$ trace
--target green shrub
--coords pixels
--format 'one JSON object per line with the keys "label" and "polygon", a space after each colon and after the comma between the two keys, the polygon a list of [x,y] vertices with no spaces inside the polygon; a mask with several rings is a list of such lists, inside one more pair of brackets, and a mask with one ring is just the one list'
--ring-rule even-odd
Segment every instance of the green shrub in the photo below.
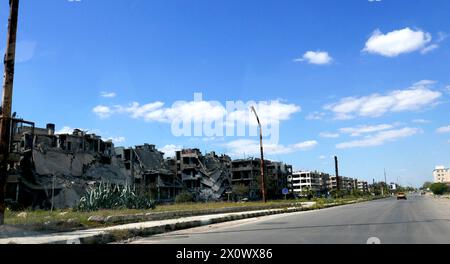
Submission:
{"label": "green shrub", "polygon": [[99,185],[88,190],[85,196],[81,198],[79,203],[76,208],[80,211],[94,211],[104,209],[155,209],[155,202],[149,198],[144,196],[140,196],[136,194],[134,190],[128,185],[121,187],[116,185],[114,186],[108,183],[103,183],[102,181]]}
{"label": "green shrub", "polygon": [[187,191],[181,193],[176,196],[175,201],[177,203],[187,203],[195,201],[193,195],[189,192],[185,192]]}
{"label": "green shrub", "polygon": [[434,193],[432,194],[438,195],[442,195],[448,191],[448,187],[447,184],[443,183],[433,183],[435,184],[431,184],[429,188]]}

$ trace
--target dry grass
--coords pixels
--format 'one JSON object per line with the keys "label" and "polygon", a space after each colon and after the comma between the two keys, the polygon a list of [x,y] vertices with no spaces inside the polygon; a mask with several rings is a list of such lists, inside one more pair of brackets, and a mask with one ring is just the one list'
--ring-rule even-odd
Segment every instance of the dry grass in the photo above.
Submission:
{"label": "dry grass", "polygon": [[[303,202],[308,200],[300,199],[302,200],[284,200],[268,201],[267,203],[259,202],[247,202],[243,203],[229,202],[190,203],[184,204],[180,204],[158,205],[155,209],[151,210],[118,209],[116,210],[103,210],[92,212],[80,212],[69,209],[63,210],[55,210],[52,212],[43,210],[39,210],[18,212],[6,211],[5,223],[8,225],[33,225],[40,226],[41,229],[46,222],[50,222],[54,225],[58,225],[66,227],[86,227],[95,227],[101,225],[97,223],[89,222],[88,218],[93,215],[100,216],[123,215],[129,215],[143,213],[178,211],[190,211],[210,209],[216,209],[232,207],[238,207],[261,206],[273,205],[296,202]],[[343,203],[347,201],[354,200],[356,198],[334,199],[314,199],[319,207],[327,203]],[[70,219],[74,219],[75,223],[69,224],[64,224]]]}

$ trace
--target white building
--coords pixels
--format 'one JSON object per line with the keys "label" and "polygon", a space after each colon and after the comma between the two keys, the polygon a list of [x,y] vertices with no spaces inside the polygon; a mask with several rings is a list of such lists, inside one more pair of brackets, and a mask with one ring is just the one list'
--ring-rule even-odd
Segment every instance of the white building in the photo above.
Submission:
{"label": "white building", "polygon": [[390,187],[389,185],[390,190],[395,191],[397,190],[398,185],[395,183],[390,183]]}
{"label": "white building", "polygon": [[437,183],[450,183],[450,169],[443,166],[436,166],[435,170],[433,172],[434,182]]}
{"label": "white building", "polygon": [[300,171],[292,173],[292,177],[288,177],[288,182],[291,182],[292,190],[295,195],[302,196],[306,195],[306,192],[310,190],[317,194],[319,194],[326,191],[326,184],[328,180],[329,176],[328,174],[315,171]]}

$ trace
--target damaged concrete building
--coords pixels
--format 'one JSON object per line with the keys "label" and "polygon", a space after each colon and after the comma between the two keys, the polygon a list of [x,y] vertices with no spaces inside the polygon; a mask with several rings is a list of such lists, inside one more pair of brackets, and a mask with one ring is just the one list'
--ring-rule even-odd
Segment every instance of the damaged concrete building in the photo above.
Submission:
{"label": "damaged concrete building", "polygon": [[219,200],[225,197],[225,192],[231,190],[231,158],[225,155],[218,156],[213,152],[203,155],[199,149],[184,149],[176,152],[174,157],[164,159],[164,153],[157,150],[154,145],[145,144],[141,146],[136,146],[133,148],[125,148],[119,147],[115,149],[116,157],[123,160],[128,175],[140,190],[151,195],[153,199],[162,202],[170,202],[174,200],[178,194],[185,190],[193,194],[194,198],[199,201],[215,200]]}
{"label": "damaged concrete building", "polygon": [[[171,202],[183,191],[191,192],[196,201],[227,200],[234,184],[242,184],[249,187],[249,199],[256,199],[260,197],[260,164],[258,159],[234,160],[226,155],[218,155],[214,152],[204,154],[198,149],[184,149],[176,152],[174,157],[164,158],[164,153],[156,149],[155,145],[145,144],[129,148],[115,147],[112,141],[105,141],[99,136],[75,128],[72,133],[56,134],[54,124],[47,124],[46,128],[35,128],[35,123],[13,118],[12,127],[9,174],[7,184],[7,199],[26,208],[65,208],[75,206],[90,186],[94,186],[100,182],[105,182],[120,186],[132,185],[142,194],[148,195],[158,202]],[[278,198],[281,194],[281,189],[286,187],[287,176],[292,174],[292,166],[279,162],[266,161],[267,194],[271,198]]]}
{"label": "damaged concrete building", "polygon": [[119,147],[115,149],[116,157],[124,162],[124,164],[127,174],[131,180],[139,190],[149,195],[154,199],[158,201],[173,201],[176,196],[182,191],[183,185],[181,179],[177,175],[174,169],[174,159],[164,159],[164,153],[157,150],[155,145],[145,144],[129,148]]}
{"label": "damaged concrete building", "polygon": [[[250,158],[246,159],[238,159],[232,161],[232,185],[245,185],[248,189],[248,198],[252,200],[260,199],[261,195],[261,159],[255,158]],[[277,162],[266,160],[264,160],[265,167],[264,170],[267,197],[271,199],[281,198],[282,194],[282,189],[288,186],[287,180],[290,175],[292,176],[292,166],[281,162]]]}
{"label": "damaged concrete building", "polygon": [[226,155],[217,156],[215,152],[211,152],[203,155],[199,149],[185,149],[176,152],[175,158],[176,164],[176,174],[182,181],[185,188],[189,191],[194,194],[196,200],[200,200],[204,201],[211,200],[218,200],[225,197],[227,191],[231,191],[231,158]]}
{"label": "damaged concrete building", "polygon": [[116,184],[123,185],[129,182],[124,165],[115,157],[113,142],[109,141],[103,141],[99,136],[76,129],[70,134],[55,134],[55,124],[48,124],[46,128],[35,128],[34,123],[15,118],[12,123],[10,166],[10,171],[7,183],[7,199],[27,207],[38,208],[48,208],[52,205],[56,208],[74,207],[84,193],[88,186],[100,181],[105,181]]}

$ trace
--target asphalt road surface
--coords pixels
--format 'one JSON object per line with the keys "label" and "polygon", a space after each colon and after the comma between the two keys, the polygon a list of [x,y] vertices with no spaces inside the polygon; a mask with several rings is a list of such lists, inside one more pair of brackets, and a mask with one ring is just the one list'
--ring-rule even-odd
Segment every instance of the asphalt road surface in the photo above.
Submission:
{"label": "asphalt road surface", "polygon": [[438,199],[416,195],[409,195],[407,201],[392,198],[319,210],[269,216],[224,223],[173,232],[151,237],[137,239],[130,243],[141,244],[282,244],[364,244],[369,243],[396,244],[423,244],[450,243],[450,199]]}

